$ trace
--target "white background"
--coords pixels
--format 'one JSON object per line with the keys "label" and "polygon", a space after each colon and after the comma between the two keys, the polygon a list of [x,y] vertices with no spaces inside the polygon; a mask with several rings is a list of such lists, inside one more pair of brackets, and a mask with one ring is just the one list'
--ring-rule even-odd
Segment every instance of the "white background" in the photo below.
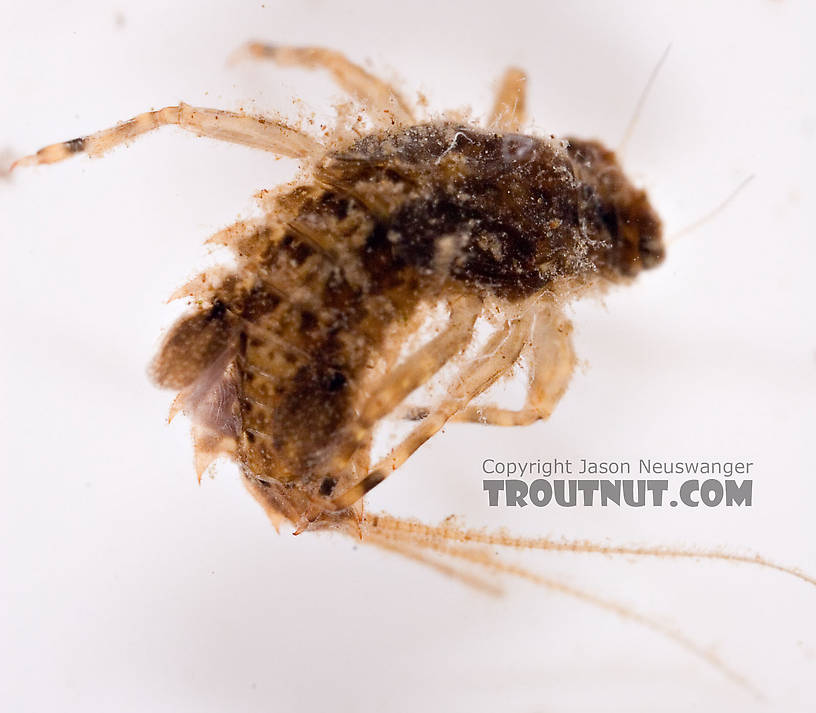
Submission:
{"label": "white background", "polygon": [[[293,177],[293,162],[165,129],[95,162],[82,157],[51,167],[22,170],[0,184],[2,385],[0,533],[0,706],[5,710],[244,711],[499,711],[812,710],[816,700],[816,589],[784,575],[747,566],[691,561],[646,561],[540,553],[525,560],[534,570],[626,603],[713,649],[766,696],[761,702],[674,643],[634,623],[529,584],[509,582],[504,598],[490,598],[405,560],[334,536],[276,534],[228,464],[197,485],[186,422],[164,423],[171,395],[151,387],[144,372],[162,332],[180,308],[164,304],[171,291],[205,263],[204,238],[250,211],[252,193]],[[433,522],[455,512],[470,526],[505,525],[515,532],[655,545],[720,546],[731,552],[757,552],[816,574],[814,431],[816,344],[812,274],[816,252],[811,217],[816,116],[812,6],[802,0],[726,2],[407,2],[178,2],[169,10],[160,3],[6,3],[0,33],[0,146],[10,158],[182,99],[192,104],[297,115],[307,106],[326,116],[339,94],[325,76],[260,64],[225,65],[229,53],[248,39],[335,47],[400,83],[409,97],[424,90],[435,110],[469,105],[483,116],[501,70],[515,62],[530,73],[530,107],[536,129],[618,142],[646,79],[669,42],[673,45],[624,157],[628,171],[648,188],[671,233],[708,212],[750,173],[757,177],[723,213],[672,246],[664,266],[605,299],[575,305],[576,345],[584,365],[551,421],[521,430],[451,425],[369,498],[372,507]],[[487,458],[717,459],[755,461],[754,506],[742,509],[488,509],[481,485],[480,460]]]}

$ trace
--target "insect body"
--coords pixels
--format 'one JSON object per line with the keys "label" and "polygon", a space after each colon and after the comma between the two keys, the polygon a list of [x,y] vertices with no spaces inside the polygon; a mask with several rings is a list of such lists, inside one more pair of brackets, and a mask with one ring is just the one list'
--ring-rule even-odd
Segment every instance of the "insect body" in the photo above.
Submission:
{"label": "insect body", "polygon": [[[613,153],[594,141],[532,137],[519,133],[524,117],[524,74],[513,68],[506,73],[485,128],[452,117],[420,123],[399,93],[338,54],[324,49],[249,45],[249,53],[282,62],[329,69],[341,85],[364,103],[374,128],[364,137],[340,123],[329,138],[318,140],[279,121],[232,112],[179,105],[145,113],[111,129],[45,148],[16,165],[53,163],[80,152],[95,155],[162,125],[173,124],[202,136],[248,145],[301,160],[305,172],[297,183],[261,195],[262,217],[236,223],[211,239],[232,249],[236,265],[200,275],[176,294],[193,298],[196,307],[171,328],[152,366],[155,382],[179,392],[172,411],[184,410],[192,419],[198,474],[217,456],[226,455],[239,463],[246,485],[275,523],[292,522],[297,530],[332,528],[422,562],[479,586],[493,589],[496,575],[519,577],[635,620],[674,640],[743,685],[748,684],[709,651],[657,620],[649,619],[620,604],[502,561],[495,547],[657,557],[708,558],[775,568],[815,585],[813,577],[756,556],[666,547],[633,547],[514,536],[460,528],[449,520],[435,526],[362,511],[362,498],[450,420],[521,426],[549,416],[566,388],[574,367],[569,324],[562,311],[565,302],[584,292],[627,281],[664,259],[661,225],[646,196],[626,179]],[[387,417],[400,414],[407,398],[452,363],[456,369],[439,398],[412,415],[417,425],[379,462],[371,464],[373,430]],[[474,401],[523,358],[529,362],[526,402],[516,411]],[[432,337],[403,355],[428,313],[442,305],[447,319]],[[480,318],[493,326],[485,341],[474,344],[474,326]]]}
{"label": "insect body", "polygon": [[[83,151],[93,155],[163,124],[176,124],[202,135],[243,143],[303,160],[307,176],[296,185],[265,196],[263,218],[237,224],[215,237],[234,251],[237,267],[194,280],[188,292],[199,306],[171,329],[152,368],[157,384],[181,391],[175,406],[192,416],[199,472],[215,457],[225,453],[238,461],[249,486],[273,516],[303,528],[356,523],[360,510],[354,505],[450,419],[512,425],[547,417],[566,387],[573,365],[569,324],[560,311],[564,301],[585,290],[627,280],[663,259],[661,226],[645,195],[627,180],[613,153],[595,141],[530,137],[516,132],[523,120],[524,77],[517,69],[507,72],[487,128],[451,120],[417,123],[405,101],[391,88],[329,50],[250,45],[250,52],[284,62],[326,67],[372,111],[373,131],[361,138],[339,130],[329,147],[278,121],[181,105],[143,114],[110,130],[43,149],[22,163],[49,163]],[[478,355],[460,366],[455,384],[381,464],[368,463],[372,433],[378,423],[469,345],[477,318],[489,312],[497,329]],[[532,358],[528,400],[521,411],[471,406],[470,402],[510,369],[524,353]],[[431,306],[446,304],[449,320],[435,337],[400,362],[399,347]]]}
{"label": "insect body", "polygon": [[[380,468],[361,477],[354,455],[365,452],[373,426],[468,344],[475,320],[487,303],[497,304],[506,320],[506,332],[486,356],[487,363],[450,405],[430,414],[394,457],[400,461],[509,367],[532,337],[533,319],[540,320],[538,340],[567,340],[555,305],[571,289],[587,286],[597,279],[621,279],[657,262],[662,254],[659,223],[642,194],[629,186],[611,155],[596,144],[572,141],[563,146],[524,136],[481,131],[472,127],[441,123],[390,129],[364,138],[319,160],[313,182],[276,196],[273,218],[232,243],[239,266],[204,298],[208,306],[181,321],[171,333],[155,365],[158,384],[190,390],[200,430],[208,443],[227,440],[229,449],[290,520],[313,519],[351,504],[386,475]],[[450,325],[420,354],[373,382],[365,377],[370,363],[388,358],[387,338],[399,324],[410,324],[417,310],[440,299],[450,304]],[[570,370],[562,367],[552,383],[540,383],[553,398],[561,394]],[[209,394],[216,388],[219,395],[215,414]]]}

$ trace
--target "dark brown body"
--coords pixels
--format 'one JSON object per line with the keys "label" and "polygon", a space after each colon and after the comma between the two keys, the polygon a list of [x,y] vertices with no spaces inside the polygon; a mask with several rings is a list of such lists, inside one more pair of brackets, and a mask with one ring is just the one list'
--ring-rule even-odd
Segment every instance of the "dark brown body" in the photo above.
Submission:
{"label": "dark brown body", "polygon": [[212,454],[230,451],[253,478],[289,490],[287,498],[330,499],[338,482],[353,477],[337,471],[338,464],[349,463],[366,438],[354,424],[370,370],[376,370],[390,332],[410,324],[418,307],[462,293],[509,303],[588,285],[598,278],[622,279],[661,260],[660,225],[644,196],[625,180],[612,154],[593,142],[543,140],[523,135],[486,132],[473,127],[442,123],[420,125],[371,135],[325,157],[313,170],[314,182],[276,195],[264,225],[227,239],[237,256],[238,269],[202,295],[202,308],[175,326],[154,365],[158,384],[187,391],[183,403],[197,424],[199,449]]}

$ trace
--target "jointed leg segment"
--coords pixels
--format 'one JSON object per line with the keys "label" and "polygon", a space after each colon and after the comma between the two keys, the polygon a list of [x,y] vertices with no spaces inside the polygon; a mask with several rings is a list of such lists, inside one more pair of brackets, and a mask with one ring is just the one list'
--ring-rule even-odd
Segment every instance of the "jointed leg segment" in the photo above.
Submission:
{"label": "jointed leg segment", "polygon": [[570,335],[573,328],[568,320],[546,307],[537,314],[530,350],[532,357],[530,367],[530,381],[525,405],[519,410],[511,410],[490,406],[469,406],[458,413],[452,420],[504,426],[515,426],[528,425],[548,418],[565,392],[573,373],[575,361]]}
{"label": "jointed leg segment", "polygon": [[463,298],[451,306],[450,322],[444,331],[418,350],[384,377],[372,391],[372,395],[364,402],[350,432],[334,457],[330,469],[336,473],[342,472],[352,456],[368,438],[377,421],[392,412],[410,393],[424,384],[460,351],[466,347],[472,336],[472,328],[483,306],[477,299]]}
{"label": "jointed leg segment", "polygon": [[358,65],[350,61],[341,52],[319,47],[298,47],[256,43],[249,43],[245,49],[252,57],[270,59],[284,66],[299,66],[307,68],[322,68],[330,71],[336,82],[345,90],[364,102],[372,111],[372,117],[376,123],[383,124],[399,123],[404,124],[414,124],[414,117],[408,104],[392,86],[371,74]]}
{"label": "jointed leg segment", "polygon": [[334,505],[339,508],[348,507],[380,483],[403,463],[423,444],[445,425],[449,419],[474,398],[488,388],[514,364],[525,345],[531,326],[531,318],[524,316],[509,323],[494,335],[469,367],[461,374],[459,383],[453,386],[447,398],[384,459],[363,479],[334,499]]}
{"label": "jointed leg segment", "polygon": [[[568,386],[574,369],[575,359],[570,338],[572,327],[569,321],[549,306],[545,306],[537,313],[528,350],[531,356],[529,370],[529,383],[525,405],[520,410],[509,410],[490,405],[479,406],[469,405],[463,408],[450,419],[451,421],[480,423],[489,425],[512,426],[528,425],[549,417]],[[411,420],[421,420],[427,417],[430,409],[414,408],[406,411],[406,417]]]}
{"label": "jointed leg segment", "polygon": [[518,132],[524,122],[526,117],[526,84],[527,78],[524,72],[517,68],[509,68],[503,77],[488,122],[488,126],[506,132]]}
{"label": "jointed leg segment", "polygon": [[44,147],[35,154],[18,160],[12,167],[55,163],[78,153],[84,153],[93,157],[101,155],[114,147],[165,125],[176,125],[199,136],[240,144],[272,152],[282,156],[297,158],[306,158],[321,153],[322,147],[316,140],[301,132],[280,122],[262,117],[222,110],[193,107],[182,103],[178,105],[143,113],[114,127],[80,138]]}

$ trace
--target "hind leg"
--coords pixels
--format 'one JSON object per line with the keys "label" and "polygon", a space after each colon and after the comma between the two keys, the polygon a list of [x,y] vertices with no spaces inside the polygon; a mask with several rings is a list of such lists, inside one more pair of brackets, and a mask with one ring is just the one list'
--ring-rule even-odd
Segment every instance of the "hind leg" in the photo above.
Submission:
{"label": "hind leg", "polygon": [[311,69],[320,68],[328,70],[339,85],[345,90],[366,104],[372,113],[372,118],[379,124],[411,124],[415,121],[409,105],[393,87],[349,60],[341,52],[319,47],[297,47],[253,42],[245,46],[245,51],[254,58],[270,59],[283,66],[298,66]]}
{"label": "hind leg", "polygon": [[298,158],[306,158],[320,154],[323,148],[316,140],[301,132],[278,121],[229,111],[194,107],[182,103],[178,105],[143,113],[114,127],[65,142],[50,145],[41,149],[35,154],[18,160],[12,167],[56,163],[79,153],[84,153],[92,157],[99,156],[119,145],[163,126],[176,125],[199,136],[235,143],[272,152],[282,156]]}

